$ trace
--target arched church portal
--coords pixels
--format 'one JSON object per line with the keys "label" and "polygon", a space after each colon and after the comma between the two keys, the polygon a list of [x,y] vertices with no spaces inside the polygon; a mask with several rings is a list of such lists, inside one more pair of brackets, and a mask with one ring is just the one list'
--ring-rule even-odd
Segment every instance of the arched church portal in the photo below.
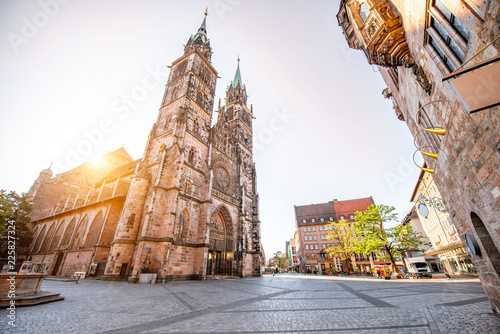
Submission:
{"label": "arched church portal", "polygon": [[234,244],[232,221],[228,210],[225,206],[221,205],[213,213],[208,227],[210,236],[209,245],[209,251],[207,261],[207,266],[206,275],[234,275],[235,266],[234,261]]}

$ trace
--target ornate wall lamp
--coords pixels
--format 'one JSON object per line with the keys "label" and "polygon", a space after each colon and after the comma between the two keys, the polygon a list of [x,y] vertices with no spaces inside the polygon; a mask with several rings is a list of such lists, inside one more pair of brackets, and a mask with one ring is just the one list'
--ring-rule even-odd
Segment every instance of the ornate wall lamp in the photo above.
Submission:
{"label": "ornate wall lamp", "polygon": [[448,208],[445,201],[442,198],[438,197],[433,197],[429,198],[424,196],[425,195],[420,194],[419,198],[416,202],[415,205],[418,209],[421,215],[427,218],[429,214],[429,207],[432,208],[432,207],[440,212],[445,213],[449,212]]}

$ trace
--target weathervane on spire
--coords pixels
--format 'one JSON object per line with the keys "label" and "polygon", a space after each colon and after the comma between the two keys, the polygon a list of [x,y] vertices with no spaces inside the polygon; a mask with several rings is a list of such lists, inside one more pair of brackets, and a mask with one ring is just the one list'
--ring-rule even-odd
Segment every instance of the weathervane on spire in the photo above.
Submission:
{"label": "weathervane on spire", "polygon": [[240,55],[238,54],[237,62],[238,61],[239,63],[240,59]]}
{"label": "weathervane on spire", "polygon": [[204,14],[206,17],[208,14],[208,7],[207,7]]}

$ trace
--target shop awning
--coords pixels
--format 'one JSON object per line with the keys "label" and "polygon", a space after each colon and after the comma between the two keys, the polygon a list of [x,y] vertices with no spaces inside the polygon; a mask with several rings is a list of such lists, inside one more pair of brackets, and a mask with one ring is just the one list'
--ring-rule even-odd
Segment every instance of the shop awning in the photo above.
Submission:
{"label": "shop awning", "polygon": [[454,250],[465,246],[463,244],[461,241],[457,241],[457,242],[452,243],[443,247],[437,248],[436,249],[433,245],[425,254],[425,256],[431,256],[436,255],[449,251]]}

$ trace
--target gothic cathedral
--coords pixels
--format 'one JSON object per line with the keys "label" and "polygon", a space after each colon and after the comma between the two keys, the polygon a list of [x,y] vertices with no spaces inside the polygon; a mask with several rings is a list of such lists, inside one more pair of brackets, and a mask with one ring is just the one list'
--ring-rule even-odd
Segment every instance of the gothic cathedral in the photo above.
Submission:
{"label": "gothic cathedral", "polygon": [[59,276],[70,276],[76,271],[85,271],[87,275],[100,275],[104,279],[124,279],[136,283],[141,273],[156,273],[159,281],[182,279],[200,279],[214,275],[250,276],[261,275],[261,250],[256,173],[252,150],[252,130],[253,110],[247,106],[247,92],[240,75],[239,60],[235,76],[226,91],[225,105],[217,108],[217,122],[212,127],[212,121],[217,72],[211,63],[212,50],[207,36],[206,15],[197,33],[189,38],[182,56],[173,62],[157,119],[150,132],[143,157],[134,161],[123,148],[109,153],[103,157],[108,164],[98,175],[83,178],[81,173],[98,173],[83,165],[52,178],[49,170],[44,170],[30,190],[34,202],[33,221],[35,238],[30,250],[30,261],[48,263],[49,273]]}

